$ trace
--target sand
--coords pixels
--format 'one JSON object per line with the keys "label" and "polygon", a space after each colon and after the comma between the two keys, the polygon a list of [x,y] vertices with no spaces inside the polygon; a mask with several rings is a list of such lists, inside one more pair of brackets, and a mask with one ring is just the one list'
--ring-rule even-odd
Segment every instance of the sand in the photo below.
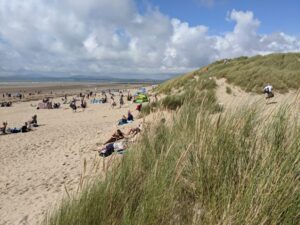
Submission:
{"label": "sand", "polygon": [[[28,133],[20,133],[0,136],[0,225],[27,224],[37,224],[42,220],[46,212],[55,206],[62,198],[67,196],[66,188],[71,193],[75,193],[79,186],[81,176],[83,172],[84,162],[86,159],[88,171],[96,163],[102,164],[103,158],[99,157],[95,149],[99,148],[99,143],[104,142],[117,128],[117,121],[130,109],[136,117],[138,112],[135,110],[136,104],[125,101],[125,107],[112,109],[110,104],[100,104],[96,105],[88,104],[88,108],[84,112],[81,108],[75,113],[66,105],[62,105],[62,109],[53,109],[49,110],[43,109],[38,110],[30,105],[37,105],[38,101],[30,101],[15,103],[11,108],[0,108],[0,121],[8,121],[8,127],[20,127],[24,122],[28,120],[36,113],[38,117],[38,122],[41,126]],[[137,126],[139,122],[135,121],[133,124],[120,126],[122,131],[126,131],[131,127]],[[86,172],[86,175],[94,176],[101,172],[101,167],[98,171]]]}

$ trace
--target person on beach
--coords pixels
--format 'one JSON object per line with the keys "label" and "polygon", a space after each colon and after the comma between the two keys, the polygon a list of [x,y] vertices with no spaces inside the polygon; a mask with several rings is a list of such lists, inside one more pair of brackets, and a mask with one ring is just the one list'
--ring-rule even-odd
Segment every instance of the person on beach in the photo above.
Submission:
{"label": "person on beach", "polygon": [[119,129],[114,133],[112,134],[111,138],[107,140],[104,144],[104,145],[110,143],[111,143],[124,138],[124,133]]}
{"label": "person on beach", "polygon": [[84,97],[81,101],[81,106],[84,110],[87,106],[87,103],[84,99]]}
{"label": "person on beach", "polygon": [[29,132],[31,129],[31,125],[27,122],[25,122],[23,126],[21,128],[21,132],[24,133]]}
{"label": "person on beach", "polygon": [[127,121],[133,121],[134,120],[133,115],[132,115],[130,110],[128,110]]}
{"label": "person on beach", "polygon": [[121,94],[120,99],[120,109],[124,103],[124,101],[123,96],[124,98],[123,94]]}
{"label": "person on beach", "polygon": [[2,127],[0,127],[0,132],[2,132],[2,134],[6,134],[6,130],[8,122],[7,124],[7,122],[3,122],[2,125]]}
{"label": "person on beach", "polygon": [[73,112],[76,112],[77,109],[75,97],[70,104],[70,108],[74,109],[73,110]]}
{"label": "person on beach", "polygon": [[131,101],[132,100],[132,96],[130,92],[128,92],[127,97],[127,101]]}
{"label": "person on beach", "polygon": [[266,99],[273,98],[274,96],[273,91],[273,87],[269,84],[267,84],[264,88],[264,92],[266,95]]}
{"label": "person on beach", "polygon": [[[274,97],[273,88],[269,83],[264,87],[263,93],[264,92],[266,96],[266,98],[265,96],[266,102],[267,105],[273,103],[268,100]],[[276,102],[272,102],[274,103],[276,103]]]}
{"label": "person on beach", "polygon": [[116,103],[113,98],[111,105],[113,109],[116,105]]}
{"label": "person on beach", "polygon": [[132,128],[131,128],[127,134],[127,135],[131,135],[135,136],[137,134],[141,132],[142,128],[142,123],[140,123],[138,127]]}
{"label": "person on beach", "polygon": [[123,125],[128,123],[127,119],[125,115],[123,115],[121,121],[120,119],[118,125]]}
{"label": "person on beach", "polygon": [[136,110],[140,112],[141,112],[142,106],[142,104],[138,104],[140,105],[137,105]]}
{"label": "person on beach", "polygon": [[38,127],[37,116],[38,115],[34,115],[33,117],[32,115],[32,119],[28,122],[34,127]]}
{"label": "person on beach", "polygon": [[115,152],[117,152],[121,154],[127,149],[127,147],[125,143],[121,142],[117,142],[113,143],[110,143],[108,144],[103,148],[99,150],[99,155],[103,157],[105,157],[109,156]]}

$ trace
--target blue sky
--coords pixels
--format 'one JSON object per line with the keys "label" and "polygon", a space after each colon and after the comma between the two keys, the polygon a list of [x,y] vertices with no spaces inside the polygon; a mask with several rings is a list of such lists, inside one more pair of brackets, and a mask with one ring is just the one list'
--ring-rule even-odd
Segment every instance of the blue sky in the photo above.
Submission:
{"label": "blue sky", "polygon": [[245,0],[96,0],[0,0],[0,76],[12,76],[19,75],[28,76],[34,74],[52,76],[86,75],[99,77],[103,76],[145,78],[166,78],[176,74],[184,73],[206,65],[217,60],[242,56],[266,55],[271,53],[286,52],[300,52],[300,0],[273,1],[269,0],[253,1]]}
{"label": "blue sky", "polygon": [[[262,33],[279,32],[283,32],[295,35],[300,35],[300,0],[218,0],[149,0],[148,2],[158,7],[160,11],[169,16],[180,19],[180,20],[189,22],[189,24],[193,26],[202,24],[210,27],[212,33],[218,34],[229,30],[234,27],[234,23],[225,20],[227,13],[234,9],[244,11],[252,11],[261,22],[261,26],[259,30]],[[139,1],[139,4],[145,6],[145,1]]]}

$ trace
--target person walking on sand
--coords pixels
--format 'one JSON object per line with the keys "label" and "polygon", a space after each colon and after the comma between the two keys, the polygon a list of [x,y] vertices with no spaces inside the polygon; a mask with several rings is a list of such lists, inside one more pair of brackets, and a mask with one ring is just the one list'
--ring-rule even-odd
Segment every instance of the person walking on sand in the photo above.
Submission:
{"label": "person walking on sand", "polygon": [[266,93],[266,100],[267,100],[274,97],[273,88],[271,84],[270,86],[269,82],[264,88],[263,92],[264,92],[265,95]]}
{"label": "person walking on sand", "polygon": [[116,105],[116,101],[115,103],[114,98],[111,103],[111,107],[114,108]]}
{"label": "person walking on sand", "polygon": [[124,97],[123,94],[121,94],[120,99],[120,109],[122,107],[124,103],[124,99],[122,98]]}

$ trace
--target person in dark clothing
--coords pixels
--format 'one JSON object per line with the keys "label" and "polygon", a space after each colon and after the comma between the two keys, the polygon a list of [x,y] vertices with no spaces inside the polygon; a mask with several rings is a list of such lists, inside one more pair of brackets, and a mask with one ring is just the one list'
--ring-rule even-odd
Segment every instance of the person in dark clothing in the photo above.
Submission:
{"label": "person in dark clothing", "polygon": [[26,121],[25,123],[21,128],[21,132],[24,133],[29,131],[28,128],[28,124]]}
{"label": "person in dark clothing", "polygon": [[125,115],[124,114],[121,120],[120,119],[118,125],[123,125],[128,123],[127,119]]}
{"label": "person in dark clothing", "polygon": [[37,115],[35,115],[32,117],[32,121],[31,119],[30,124],[34,125],[33,126],[33,127],[37,127],[38,125],[37,119]]}
{"label": "person in dark clothing", "polygon": [[129,109],[128,112],[127,121],[133,121],[134,120],[133,116],[130,111]]}

